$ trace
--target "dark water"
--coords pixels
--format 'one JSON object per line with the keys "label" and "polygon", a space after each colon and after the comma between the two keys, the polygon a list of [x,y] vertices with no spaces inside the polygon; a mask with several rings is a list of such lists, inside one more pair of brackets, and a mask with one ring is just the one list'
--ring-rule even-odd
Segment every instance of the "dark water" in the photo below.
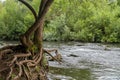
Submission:
{"label": "dark water", "polygon": [[[57,80],[93,80],[94,78],[92,78],[92,75],[90,69],[76,69],[76,68],[56,68],[56,67],[52,67],[50,68],[50,73],[55,74],[53,77],[51,77],[52,78],[52,80],[56,80],[57,79]],[[57,78],[57,75],[59,75]],[[62,75],[60,76],[60,75]],[[57,75],[56,75],[57,74]],[[56,76],[56,77],[55,76]]]}
{"label": "dark water", "polygon": [[[58,49],[60,53],[61,53],[63,58],[62,63],[63,64],[60,64],[54,61],[55,62],[50,61],[49,63],[51,67],[50,68],[50,72],[49,74],[50,80],[120,80],[120,44],[108,44],[92,43],[88,43],[70,42],[59,43],[55,42],[44,42],[44,47],[49,49],[53,49],[54,48]],[[10,43],[8,42],[1,42],[1,45],[7,45]]]}

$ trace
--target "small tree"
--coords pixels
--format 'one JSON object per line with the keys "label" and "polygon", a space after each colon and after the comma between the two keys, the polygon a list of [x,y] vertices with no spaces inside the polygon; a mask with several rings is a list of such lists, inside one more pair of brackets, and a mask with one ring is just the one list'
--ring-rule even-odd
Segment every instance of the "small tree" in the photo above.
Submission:
{"label": "small tree", "polygon": [[0,78],[4,79],[5,80],[24,80],[22,79],[29,80],[47,80],[47,76],[46,75],[48,67],[48,65],[46,61],[45,62],[45,57],[44,53],[46,53],[50,55],[53,58],[58,61],[57,59],[53,57],[50,53],[51,51],[55,51],[56,54],[57,52],[57,50],[47,50],[43,49],[42,43],[43,39],[43,29],[44,19],[47,12],[54,0],[41,0],[38,13],[36,13],[36,12],[32,6],[27,2],[24,0],[17,0],[19,1],[27,7],[32,13],[34,15],[35,21],[31,26],[25,33],[20,36],[20,40],[21,44],[19,45],[13,45],[2,47],[0,50],[0,64],[1,62],[0,69]]}

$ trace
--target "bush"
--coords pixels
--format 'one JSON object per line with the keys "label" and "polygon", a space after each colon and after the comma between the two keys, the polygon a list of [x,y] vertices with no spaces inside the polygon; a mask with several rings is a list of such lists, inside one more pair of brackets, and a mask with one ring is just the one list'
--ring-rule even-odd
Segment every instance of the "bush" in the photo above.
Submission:
{"label": "bush", "polygon": [[[120,42],[120,7],[119,3],[120,1],[114,0],[111,3],[111,0],[67,0],[55,0],[53,5],[52,5],[50,10],[46,17],[44,28],[44,40],[52,41],[50,40],[59,41],[68,41],[70,40],[88,42]],[[0,3],[0,9],[3,11],[0,11],[0,38],[3,39],[15,40],[18,39],[18,36],[26,31],[26,30],[32,23],[34,19],[34,17],[26,7],[22,5],[16,1],[12,0],[6,0],[5,3]],[[38,5],[39,1],[33,0],[34,1],[29,1],[34,7],[37,12],[38,10],[36,6]]]}

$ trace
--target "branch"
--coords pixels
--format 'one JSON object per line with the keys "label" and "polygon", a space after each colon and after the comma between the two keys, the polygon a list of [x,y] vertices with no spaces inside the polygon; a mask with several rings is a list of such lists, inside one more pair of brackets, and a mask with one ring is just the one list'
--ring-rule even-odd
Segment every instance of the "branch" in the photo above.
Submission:
{"label": "branch", "polygon": [[[37,29],[34,33],[34,43],[37,44],[39,43],[37,42],[41,42],[43,38],[43,33],[42,35],[43,31],[44,18],[39,25],[40,25],[38,29],[37,27]],[[41,17],[42,13],[44,10],[45,6],[48,1],[49,0],[41,0],[39,7],[38,18],[39,19]]]}
{"label": "branch", "polygon": [[[45,5],[43,11],[41,12],[41,15],[38,15],[39,17],[37,18],[37,20],[33,23],[33,25],[31,25],[31,27],[23,35],[23,38],[21,37],[21,42],[24,45],[25,44],[25,46],[27,46],[28,47],[30,44],[32,44],[32,41],[30,39],[30,36],[37,30],[37,28],[39,28],[40,27],[40,25],[43,25],[43,20],[44,20],[44,18],[50,6],[54,0],[47,0],[46,4]],[[45,3],[44,1],[43,2]],[[42,5],[42,2],[41,2]],[[20,0],[21,1],[21,0]],[[23,0],[22,1],[23,1]],[[42,29],[41,30],[42,30]],[[42,32],[41,33],[42,33]]]}
{"label": "branch", "polygon": [[29,8],[32,13],[34,16],[35,20],[37,20],[37,14],[33,7],[28,3],[26,1],[22,0],[17,0],[24,4],[27,8]]}
{"label": "branch", "polygon": [[39,14],[39,18],[40,18],[46,14],[49,8],[53,2],[55,0],[47,0],[46,3],[47,4],[44,4],[41,14],[40,16]]}
{"label": "branch", "polygon": [[40,3],[38,15],[40,16],[42,12],[44,9],[45,5],[48,0],[41,0],[41,3]]}
{"label": "branch", "polygon": [[[42,50],[49,55],[60,64],[62,63],[56,58],[52,56],[50,52],[53,51],[57,51],[54,49],[55,50],[51,50],[49,51],[48,49],[48,51],[44,49]],[[56,56],[57,56],[57,55],[56,54]]]}
{"label": "branch", "polygon": [[54,0],[48,0],[45,6],[45,8],[44,8],[40,17],[39,20],[36,21],[25,33],[25,35],[28,35],[25,37],[30,37],[31,34],[36,31],[36,30],[39,26],[39,25],[44,18],[50,6]]}

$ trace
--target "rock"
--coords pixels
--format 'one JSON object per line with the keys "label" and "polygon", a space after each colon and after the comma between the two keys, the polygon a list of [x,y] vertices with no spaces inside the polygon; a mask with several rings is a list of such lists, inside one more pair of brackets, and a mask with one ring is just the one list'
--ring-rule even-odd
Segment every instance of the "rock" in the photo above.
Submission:
{"label": "rock", "polygon": [[84,44],[78,44],[75,46],[84,46]]}
{"label": "rock", "polygon": [[79,56],[75,54],[72,54],[68,55],[68,57],[79,57]]}
{"label": "rock", "polygon": [[105,47],[104,50],[109,51],[111,50],[107,47]]}

